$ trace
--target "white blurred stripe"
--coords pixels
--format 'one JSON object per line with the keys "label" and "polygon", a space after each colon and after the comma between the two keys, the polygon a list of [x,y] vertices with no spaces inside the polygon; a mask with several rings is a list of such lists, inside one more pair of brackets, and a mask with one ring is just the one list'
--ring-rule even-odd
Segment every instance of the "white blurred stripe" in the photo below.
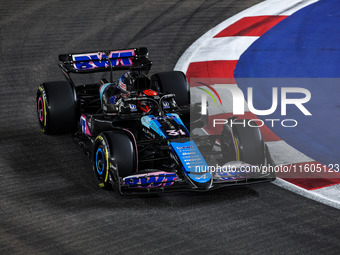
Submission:
{"label": "white blurred stripe", "polygon": [[211,61],[218,60],[238,60],[243,53],[252,43],[256,41],[259,37],[255,36],[235,36],[231,37],[209,38],[199,49],[193,57],[192,56],[191,62]]}
{"label": "white blurred stripe", "polygon": [[243,16],[254,16],[275,15],[281,15],[288,16],[301,9],[309,5],[318,1],[318,0],[269,0],[261,2],[261,3],[250,8],[248,12],[244,13]]}

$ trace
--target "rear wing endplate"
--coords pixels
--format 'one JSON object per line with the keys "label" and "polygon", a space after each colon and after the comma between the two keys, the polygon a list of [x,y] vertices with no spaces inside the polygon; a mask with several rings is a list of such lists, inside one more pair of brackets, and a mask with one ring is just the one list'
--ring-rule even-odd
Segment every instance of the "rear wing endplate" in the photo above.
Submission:
{"label": "rear wing endplate", "polygon": [[[60,64],[59,65],[64,72],[70,73],[90,73],[95,72],[110,71],[112,66],[112,71],[119,70],[133,70],[142,71],[144,70],[149,71],[151,67],[152,63],[148,58],[148,52],[147,48],[143,47],[139,48],[128,49],[118,50],[108,50],[100,51],[89,53],[81,53],[63,54],[59,55]],[[110,61],[112,65],[108,62]]]}

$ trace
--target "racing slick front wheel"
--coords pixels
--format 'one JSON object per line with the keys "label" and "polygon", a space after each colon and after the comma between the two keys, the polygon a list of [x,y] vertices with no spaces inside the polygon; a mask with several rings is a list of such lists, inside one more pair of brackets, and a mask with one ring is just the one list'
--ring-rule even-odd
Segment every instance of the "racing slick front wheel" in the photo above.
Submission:
{"label": "racing slick front wheel", "polygon": [[257,166],[265,164],[265,148],[263,138],[261,132],[259,128],[255,122],[247,119],[243,120],[237,120],[233,121],[232,129],[235,143],[236,155],[236,160],[241,161],[253,165],[257,165]]}
{"label": "racing slick front wheel", "polygon": [[94,143],[93,160],[93,169],[96,180],[100,188],[107,189],[112,189],[112,185],[116,182],[119,182],[119,178],[123,178],[132,174],[137,170],[137,155],[136,144],[132,133],[126,130],[116,129],[116,130],[104,132],[97,136]]}
{"label": "racing slick front wheel", "polygon": [[40,127],[41,131],[46,134],[62,134],[69,133],[75,130],[77,124],[79,119],[78,116],[76,95],[74,89],[71,84],[65,81],[55,81],[53,82],[47,82],[42,84],[38,87],[36,100],[37,104],[37,108],[38,120]]}
{"label": "racing slick front wheel", "polygon": [[161,72],[153,75],[151,78],[155,87],[154,89],[161,92],[171,94],[175,94],[175,98],[176,102],[179,106],[189,105],[190,103],[190,95],[188,82],[186,77],[184,73],[180,71],[170,71],[168,72]]}
{"label": "racing slick front wheel", "polygon": [[223,127],[223,128],[220,141],[221,143],[221,154],[222,152],[221,164],[223,164],[232,161],[238,160],[237,157],[238,156],[237,154],[235,141],[234,137],[232,133],[231,127],[227,124],[226,123]]}

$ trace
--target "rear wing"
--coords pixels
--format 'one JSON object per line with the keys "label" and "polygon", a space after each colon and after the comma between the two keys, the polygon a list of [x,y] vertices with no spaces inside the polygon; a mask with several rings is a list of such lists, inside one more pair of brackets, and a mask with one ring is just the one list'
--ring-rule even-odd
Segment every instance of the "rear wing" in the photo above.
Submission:
{"label": "rear wing", "polygon": [[100,51],[89,53],[83,53],[63,54],[59,55],[60,64],[59,65],[64,72],[69,73],[87,73],[107,71],[122,70],[126,70],[149,71],[151,67],[152,63],[148,58],[148,50],[144,47],[139,48],[128,49],[118,50],[112,50]]}

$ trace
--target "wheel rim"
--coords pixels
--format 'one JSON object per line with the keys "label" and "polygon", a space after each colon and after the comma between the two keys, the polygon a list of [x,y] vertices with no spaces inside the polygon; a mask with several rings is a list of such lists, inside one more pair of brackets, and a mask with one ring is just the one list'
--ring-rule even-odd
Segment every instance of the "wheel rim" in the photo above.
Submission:
{"label": "wheel rim", "polygon": [[105,161],[104,154],[101,148],[98,148],[96,154],[96,169],[97,173],[101,176],[103,174],[105,167]]}
{"label": "wheel rim", "polygon": [[38,101],[38,107],[37,112],[38,110],[38,117],[40,122],[43,123],[44,119],[44,109],[43,100],[40,96],[39,98]]}

